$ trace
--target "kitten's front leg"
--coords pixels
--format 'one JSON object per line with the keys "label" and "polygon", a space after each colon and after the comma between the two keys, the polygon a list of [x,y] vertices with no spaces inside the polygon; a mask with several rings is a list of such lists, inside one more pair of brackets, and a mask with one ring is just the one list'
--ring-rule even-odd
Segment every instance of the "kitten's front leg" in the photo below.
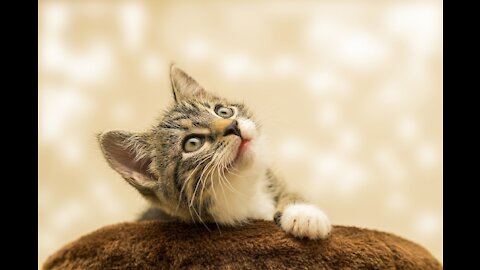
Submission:
{"label": "kitten's front leg", "polygon": [[311,239],[324,239],[328,237],[332,227],[329,219],[323,211],[315,205],[305,202],[297,195],[288,193],[284,194],[280,194],[277,206],[277,211],[274,218],[275,222],[285,231],[297,237],[305,237]]}

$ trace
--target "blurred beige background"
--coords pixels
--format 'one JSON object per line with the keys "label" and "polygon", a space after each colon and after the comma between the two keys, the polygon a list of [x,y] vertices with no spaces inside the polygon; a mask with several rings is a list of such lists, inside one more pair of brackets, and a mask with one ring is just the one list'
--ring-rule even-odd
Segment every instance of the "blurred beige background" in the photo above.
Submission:
{"label": "blurred beige background", "polygon": [[97,132],[115,129],[138,131],[148,128],[172,99],[168,77],[168,65],[174,61],[208,89],[235,100],[243,100],[255,111],[269,137],[275,167],[292,185],[321,206],[330,216],[334,224],[352,225],[392,232],[422,244],[443,261],[442,159],[442,1],[293,1],[143,1],[39,1],[39,210],[38,230],[39,265],[58,248],[82,235],[105,225],[134,219],[146,205],[142,198],[111,169],[102,158],[94,136]]}

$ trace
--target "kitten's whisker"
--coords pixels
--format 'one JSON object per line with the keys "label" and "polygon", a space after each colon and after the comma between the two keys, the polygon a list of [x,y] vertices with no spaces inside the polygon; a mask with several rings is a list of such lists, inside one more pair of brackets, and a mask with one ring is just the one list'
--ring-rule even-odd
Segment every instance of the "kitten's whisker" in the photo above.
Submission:
{"label": "kitten's whisker", "polygon": [[224,168],[225,170],[227,166],[225,161],[224,163],[223,161],[222,165],[223,167],[220,173],[219,174],[220,177],[224,179],[226,183],[226,187],[230,189],[230,191],[231,191],[243,196],[247,196],[246,195],[242,193],[235,189],[228,179],[225,175],[224,172]]}
{"label": "kitten's whisker", "polygon": [[199,160],[201,160],[200,162],[194,169],[186,179],[182,186],[181,190],[180,191],[180,195],[181,195],[187,183],[190,179],[191,177],[196,171],[199,167],[201,165],[212,155],[208,156],[207,156]]}
{"label": "kitten's whisker", "polygon": [[[232,184],[228,180],[225,175],[219,175],[225,180],[226,184],[226,187],[231,191],[240,195],[245,196],[246,196],[246,195],[240,192],[234,188]],[[222,172],[223,174],[223,169]]]}
{"label": "kitten's whisker", "polygon": [[[201,216],[201,212],[202,206],[201,206],[203,201],[202,196],[203,198],[203,188],[200,194],[200,207],[199,211]],[[216,225],[216,226],[220,233],[221,235],[221,230],[219,225],[214,216],[212,215],[213,220]],[[212,188],[215,198],[216,201],[217,199],[216,194],[213,186],[214,186],[213,182],[211,182]],[[213,171],[215,167],[214,167],[209,170],[212,171]],[[208,174],[207,172],[206,179],[208,178]]]}
{"label": "kitten's whisker", "polygon": [[233,173],[234,172],[230,171],[228,164],[227,167],[226,165],[224,169],[228,172],[226,173],[239,177],[241,177],[241,175]]}
{"label": "kitten's whisker", "polygon": [[[230,169],[233,171],[238,172],[240,171],[236,168],[234,167],[236,166],[230,166],[229,170]],[[241,175],[236,175],[239,176]]]}
{"label": "kitten's whisker", "polygon": [[212,159],[214,162],[214,164],[211,170],[210,170],[212,173],[210,174],[211,173],[210,172],[205,176],[205,180],[202,188],[200,192],[200,212],[201,214],[202,207],[201,207],[203,203],[203,192],[205,187],[205,183],[207,182],[209,175],[209,173],[211,176],[210,177],[210,183],[212,186],[213,188],[213,177],[213,171],[218,167],[218,164],[215,164],[216,161],[218,156],[217,155],[213,155],[215,156]]}
{"label": "kitten's whisker", "polygon": [[[224,170],[226,167],[227,166],[225,161],[222,161],[221,164],[222,167],[221,170],[218,171],[219,178],[225,181],[226,183],[226,187],[231,190],[230,191],[234,192],[243,196],[245,196],[246,195],[242,193],[235,189],[231,184],[227,178],[224,173]],[[222,159],[220,160],[223,160],[223,156],[227,155],[225,150],[222,154]]]}
{"label": "kitten's whisker", "polygon": [[198,159],[200,160],[200,162],[194,169],[190,174],[185,180],[179,193],[179,199],[177,203],[176,211],[178,210],[181,200],[182,195],[185,188],[187,184],[190,180],[192,176],[196,171],[207,159],[213,155],[213,153],[211,153],[206,156],[202,158]]}
{"label": "kitten's whisker", "polygon": [[211,187],[212,185],[212,190],[215,200],[217,200],[216,191],[215,193],[214,183],[212,183]]}
{"label": "kitten's whisker", "polygon": [[200,222],[201,222],[208,231],[211,232],[211,230],[209,228],[202,219],[196,210],[194,206],[193,208],[192,208],[198,217]]}
{"label": "kitten's whisker", "polygon": [[198,181],[193,193],[192,198],[190,204],[191,207],[193,205],[194,197],[195,199],[196,192],[201,181],[203,182],[203,175],[213,163],[214,162],[214,158],[213,157],[210,161],[204,168],[201,175],[200,176],[199,181]]}
{"label": "kitten's whisker", "polygon": [[212,170],[215,165],[214,159],[215,161],[215,155],[210,162],[213,164],[213,168],[211,165],[209,168],[209,170],[206,175],[204,179],[203,177],[200,181],[202,181],[202,187],[200,188],[199,199],[200,202],[198,203],[200,204],[199,209],[200,214],[203,207],[202,208],[203,200],[203,192],[206,185],[206,184],[208,177],[209,172]]}
{"label": "kitten's whisker", "polygon": [[193,222],[194,222],[195,226],[196,224],[195,219],[192,213],[191,208],[192,207],[188,207],[189,212]]}
{"label": "kitten's whisker", "polygon": [[227,200],[225,190],[223,186],[224,186],[223,180],[224,181],[220,176],[219,178],[219,182],[218,182],[222,190],[222,192],[224,199],[224,203],[227,208],[227,212],[230,213],[231,213],[229,206],[229,201]]}
{"label": "kitten's whisker", "polygon": [[230,213],[231,213],[229,206],[228,200],[227,200],[224,188],[223,187],[223,179],[219,178],[220,179],[219,183],[222,190],[222,192],[224,199],[224,204],[225,204],[227,208],[227,212]]}
{"label": "kitten's whisker", "polygon": [[212,160],[210,160],[205,167],[204,167],[200,176],[198,179],[198,180],[193,193],[192,196],[190,203],[190,206],[192,206],[194,201],[197,190],[200,183],[201,182],[203,181],[203,175],[206,170],[211,166],[212,162]]}
{"label": "kitten's whisker", "polygon": [[212,216],[213,219],[215,223],[218,230],[219,230],[220,234],[222,234],[220,227],[215,218]]}
{"label": "kitten's whisker", "polygon": [[209,154],[211,155],[209,156],[213,156],[212,158],[208,164],[203,168],[202,173],[200,176],[200,179],[202,179],[205,172],[207,172],[210,166],[213,164],[215,156],[212,155],[216,154],[214,153]]}
{"label": "kitten's whisker", "polygon": [[[199,219],[199,220],[209,232],[211,231],[205,223],[201,217],[202,216],[198,213],[193,205],[193,202],[195,198],[196,191],[198,187],[199,182],[202,181],[201,177],[197,183],[197,185],[192,196],[192,199],[189,206],[189,209],[193,209],[193,210]],[[213,162],[211,160],[207,165],[206,167]],[[201,211],[201,208],[198,210]]]}
{"label": "kitten's whisker", "polygon": [[226,164],[225,169],[229,175],[230,174],[231,174],[238,177],[242,177],[242,175],[236,174],[231,171],[232,170],[237,170],[233,167],[229,167],[231,166],[227,165]]}

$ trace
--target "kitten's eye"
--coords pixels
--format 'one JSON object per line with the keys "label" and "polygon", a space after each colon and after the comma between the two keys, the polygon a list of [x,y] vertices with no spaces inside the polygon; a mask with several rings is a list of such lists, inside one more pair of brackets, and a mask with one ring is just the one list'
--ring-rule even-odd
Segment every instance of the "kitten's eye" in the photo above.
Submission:
{"label": "kitten's eye", "polygon": [[228,118],[232,117],[234,113],[233,109],[227,107],[217,106],[217,108],[215,110],[216,114],[223,118]]}
{"label": "kitten's eye", "polygon": [[201,147],[204,143],[204,138],[198,137],[191,137],[184,141],[184,143],[183,148],[185,152],[192,152],[197,150],[201,148]]}

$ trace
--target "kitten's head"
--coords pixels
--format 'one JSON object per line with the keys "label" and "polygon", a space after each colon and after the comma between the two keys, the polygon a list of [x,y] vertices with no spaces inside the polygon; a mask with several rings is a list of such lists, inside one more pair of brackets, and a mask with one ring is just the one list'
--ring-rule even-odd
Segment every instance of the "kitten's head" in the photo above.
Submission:
{"label": "kitten's head", "polygon": [[114,169],[146,198],[172,215],[189,220],[192,208],[208,219],[209,209],[215,202],[216,197],[211,192],[221,193],[221,189],[228,188],[232,181],[248,181],[249,177],[240,177],[244,175],[250,175],[263,168],[262,153],[258,125],[244,104],[230,102],[209,93],[193,79],[179,68],[172,66],[170,71],[174,102],[151,130],[141,133],[135,133],[120,131],[110,131],[98,135],[102,151],[110,166]]}

